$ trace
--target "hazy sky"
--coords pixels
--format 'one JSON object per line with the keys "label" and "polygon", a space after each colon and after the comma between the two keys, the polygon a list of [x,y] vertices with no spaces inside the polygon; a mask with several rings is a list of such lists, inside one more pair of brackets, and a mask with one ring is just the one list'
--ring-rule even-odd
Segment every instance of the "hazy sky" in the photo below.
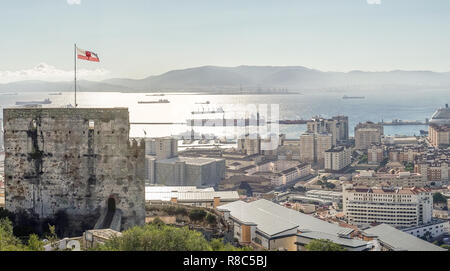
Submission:
{"label": "hazy sky", "polygon": [[0,0],[0,83],[26,79],[70,80],[73,67],[73,45],[75,41],[82,48],[99,53],[101,63],[78,62],[84,79],[97,79],[111,77],[124,77],[139,78],[163,73],[170,70],[207,65],[229,66],[248,65],[297,65],[328,71],[340,71],[361,70],[375,71],[401,69],[418,70],[450,71],[450,0],[237,0],[37,0]]}

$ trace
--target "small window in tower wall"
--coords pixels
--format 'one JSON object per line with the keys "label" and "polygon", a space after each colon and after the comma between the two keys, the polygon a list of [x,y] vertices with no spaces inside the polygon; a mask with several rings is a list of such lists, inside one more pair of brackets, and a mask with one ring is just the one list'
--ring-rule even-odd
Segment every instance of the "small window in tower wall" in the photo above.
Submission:
{"label": "small window in tower wall", "polygon": [[93,130],[95,127],[95,122],[92,120],[90,120],[89,123],[89,129]]}

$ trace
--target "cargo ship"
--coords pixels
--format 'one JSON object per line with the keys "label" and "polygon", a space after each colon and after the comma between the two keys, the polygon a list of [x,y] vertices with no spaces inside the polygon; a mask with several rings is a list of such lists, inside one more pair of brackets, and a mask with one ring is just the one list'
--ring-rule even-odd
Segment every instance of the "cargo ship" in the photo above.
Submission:
{"label": "cargo ship", "polygon": [[47,98],[48,99],[46,99],[42,101],[26,101],[22,102],[20,101],[16,102],[16,105],[41,105],[52,104],[52,101],[51,100]]}
{"label": "cargo ship", "polygon": [[344,99],[365,99],[365,96],[349,96],[345,95],[341,98]]}
{"label": "cargo ship", "polygon": [[170,101],[166,99],[161,99],[157,101],[138,101],[138,104],[155,104],[166,103],[170,103]]}

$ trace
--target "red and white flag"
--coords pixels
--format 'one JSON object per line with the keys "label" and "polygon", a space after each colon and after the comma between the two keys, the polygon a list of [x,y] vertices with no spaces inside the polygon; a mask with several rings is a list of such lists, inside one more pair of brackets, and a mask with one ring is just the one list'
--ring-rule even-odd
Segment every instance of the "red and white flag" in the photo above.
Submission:
{"label": "red and white flag", "polygon": [[79,59],[96,62],[100,62],[99,58],[97,54],[93,52],[84,50],[77,47],[77,51],[78,59]]}

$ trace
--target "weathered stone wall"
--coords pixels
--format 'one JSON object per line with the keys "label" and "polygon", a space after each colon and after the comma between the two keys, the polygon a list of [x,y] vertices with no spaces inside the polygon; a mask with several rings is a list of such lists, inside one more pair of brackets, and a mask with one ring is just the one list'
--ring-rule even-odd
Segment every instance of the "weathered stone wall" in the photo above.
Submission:
{"label": "weathered stone wall", "polygon": [[0,151],[3,151],[3,121],[4,120],[0,119]]}
{"label": "weathered stone wall", "polygon": [[6,183],[6,208],[14,213],[23,210],[40,219],[51,217],[60,210],[64,210],[72,220],[86,219],[86,221],[92,221],[100,216],[100,211],[107,207],[108,198],[114,198],[116,207],[123,211],[123,227],[127,228],[133,225],[145,223],[145,190],[144,186],[145,164],[145,143],[129,140],[129,114],[127,108],[102,109],[48,108],[49,109],[17,108],[4,110],[5,171]]}

